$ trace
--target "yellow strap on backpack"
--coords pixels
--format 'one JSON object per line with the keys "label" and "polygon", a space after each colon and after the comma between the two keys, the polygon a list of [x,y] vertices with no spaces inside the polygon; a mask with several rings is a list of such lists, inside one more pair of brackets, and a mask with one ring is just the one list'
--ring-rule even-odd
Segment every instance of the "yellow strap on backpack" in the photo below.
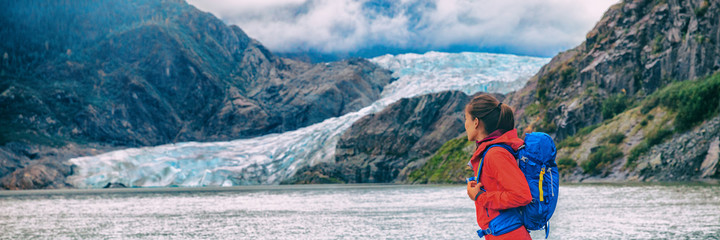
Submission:
{"label": "yellow strap on backpack", "polygon": [[539,199],[540,201],[544,201],[543,192],[543,187],[542,187],[544,175],[545,173],[545,168],[542,168],[540,173],[539,180]]}

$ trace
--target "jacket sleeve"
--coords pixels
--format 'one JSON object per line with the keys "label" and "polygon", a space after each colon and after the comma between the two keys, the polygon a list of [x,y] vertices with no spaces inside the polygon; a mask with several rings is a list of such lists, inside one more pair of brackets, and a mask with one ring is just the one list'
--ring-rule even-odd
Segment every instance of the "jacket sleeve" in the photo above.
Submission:
{"label": "jacket sleeve", "polygon": [[512,154],[501,148],[492,148],[487,152],[484,164],[488,164],[483,169],[483,175],[488,174],[491,178],[497,182],[498,187],[498,191],[489,191],[481,194],[476,200],[479,205],[489,209],[500,210],[518,207],[529,204],[532,200],[530,190],[525,177],[518,167],[515,159]]}

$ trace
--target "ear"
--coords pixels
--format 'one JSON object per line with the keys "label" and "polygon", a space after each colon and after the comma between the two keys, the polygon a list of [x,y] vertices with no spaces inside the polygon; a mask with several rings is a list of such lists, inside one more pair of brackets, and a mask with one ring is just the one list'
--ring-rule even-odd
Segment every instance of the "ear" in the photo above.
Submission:
{"label": "ear", "polygon": [[484,133],[485,131],[485,127],[484,122],[483,122],[478,119],[476,119],[475,124],[475,129],[480,132]]}
{"label": "ear", "polygon": [[477,129],[478,129],[478,127],[480,124],[480,122],[478,118],[473,118],[474,120],[473,119],[474,128]]}

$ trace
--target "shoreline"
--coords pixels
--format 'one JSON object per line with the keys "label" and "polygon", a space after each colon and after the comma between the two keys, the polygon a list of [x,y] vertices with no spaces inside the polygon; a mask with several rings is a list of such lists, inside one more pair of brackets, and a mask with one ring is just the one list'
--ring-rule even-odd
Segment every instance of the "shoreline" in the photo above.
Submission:
{"label": "shoreline", "polygon": [[[251,192],[274,191],[316,190],[337,189],[361,189],[376,188],[374,189],[405,187],[405,188],[432,187],[450,187],[452,186],[461,187],[466,184],[405,184],[383,183],[366,183],[364,184],[307,184],[285,185],[254,185],[222,187],[213,186],[205,187],[141,187],[119,188],[81,189],[65,188],[67,189],[44,189],[22,190],[4,190],[0,191],[0,198],[6,197],[29,196],[81,195],[116,194],[130,193],[149,194],[155,193],[210,192]],[[717,184],[699,181],[692,181],[690,182],[561,182],[560,186],[628,186],[632,187],[645,186],[720,186]]]}

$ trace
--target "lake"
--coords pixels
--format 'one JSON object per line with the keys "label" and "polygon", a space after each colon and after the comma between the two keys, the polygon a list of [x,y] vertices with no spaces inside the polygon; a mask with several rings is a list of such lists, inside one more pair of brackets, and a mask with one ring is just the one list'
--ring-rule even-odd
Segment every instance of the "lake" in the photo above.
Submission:
{"label": "lake", "polygon": [[[284,185],[217,188],[145,188],[123,189],[14,191],[0,191],[0,239],[477,239],[474,206],[467,196],[463,185]],[[558,207],[551,221],[550,239],[720,239],[720,186],[692,184],[634,184],[630,185],[598,184],[564,184],[561,188]],[[544,230],[531,233],[534,239],[544,239]]]}

